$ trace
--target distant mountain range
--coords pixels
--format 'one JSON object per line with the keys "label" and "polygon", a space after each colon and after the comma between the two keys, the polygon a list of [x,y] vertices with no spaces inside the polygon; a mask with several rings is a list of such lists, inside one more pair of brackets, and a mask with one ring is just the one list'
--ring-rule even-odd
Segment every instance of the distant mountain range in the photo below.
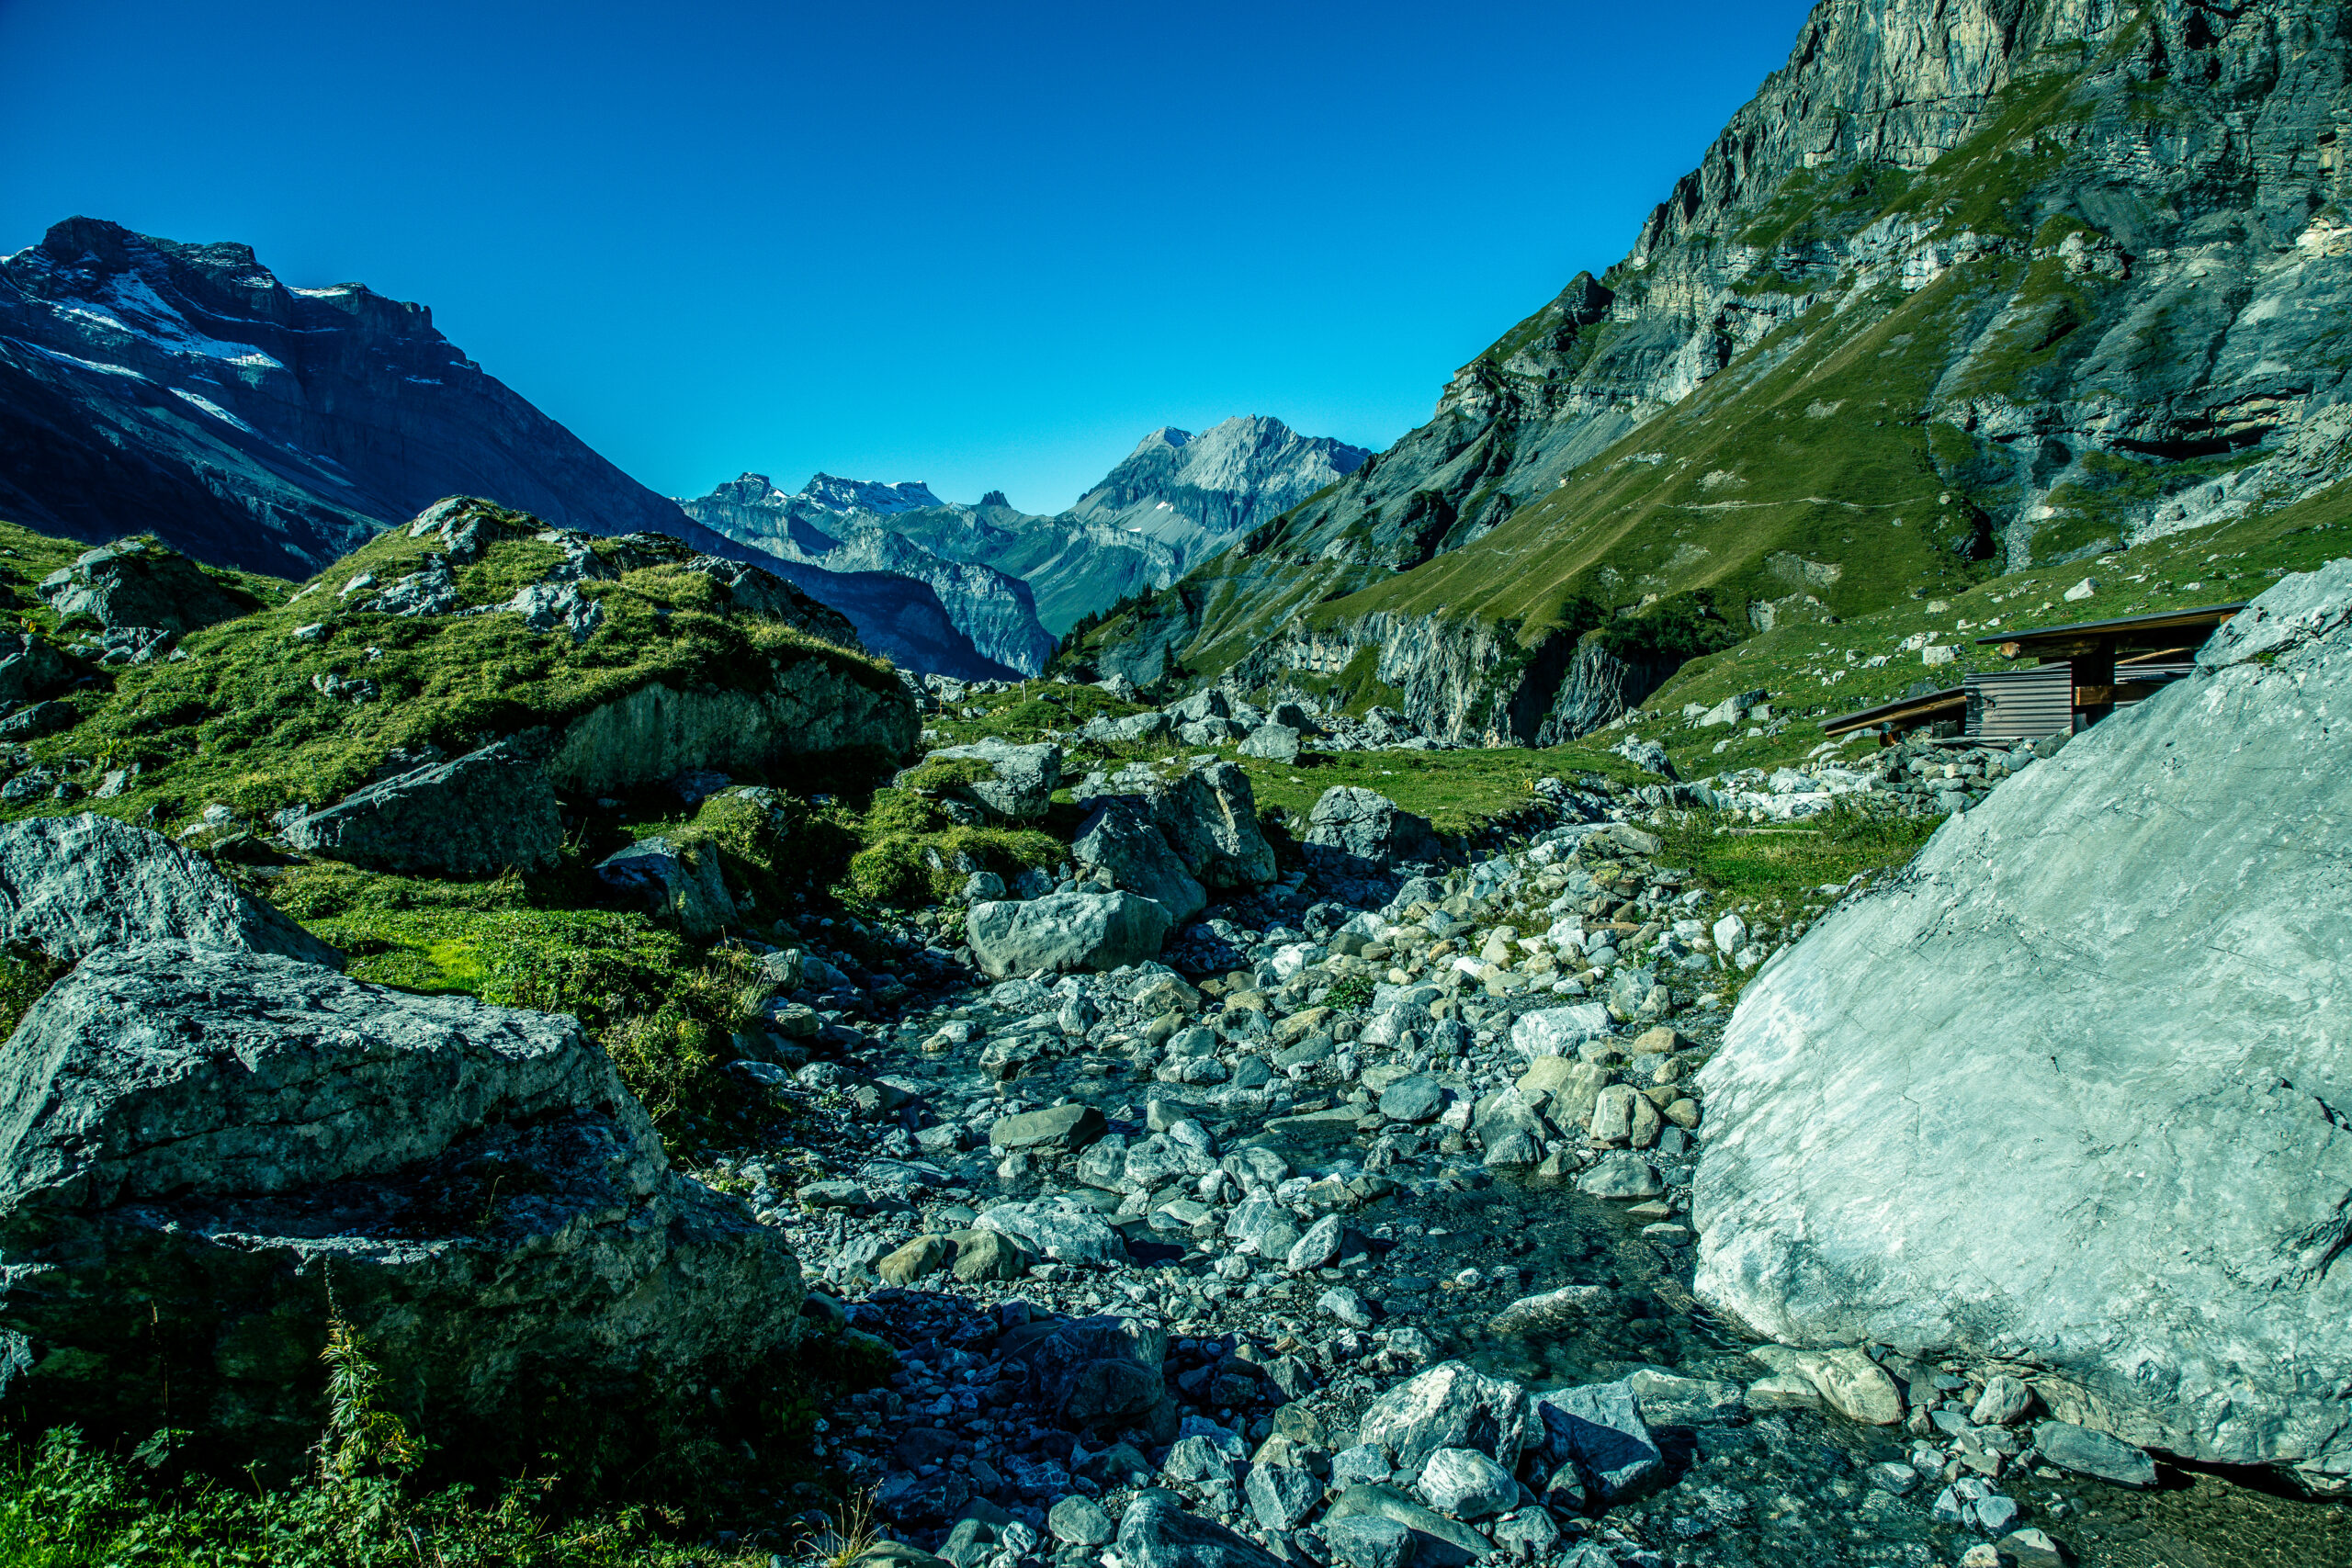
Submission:
{"label": "distant mountain range", "polygon": [[203,560],[302,579],[446,494],[478,494],[563,525],[607,535],[651,530],[768,568],[847,615],[869,648],[906,668],[972,679],[1036,673],[1079,616],[1175,580],[1191,563],[1363,463],[1361,449],[1297,435],[1276,419],[1233,419],[1198,435],[1159,430],[1068,513],[1049,518],[1017,513],[995,491],[973,507],[945,503],[921,483],[879,484],[820,474],[794,496],[753,474],[683,503],[649,491],[476,364],[433,327],[430,310],[352,284],[288,288],[241,243],[190,244],[142,235],[98,219],[73,218],[0,263],[0,518],[94,542],[146,531]]}

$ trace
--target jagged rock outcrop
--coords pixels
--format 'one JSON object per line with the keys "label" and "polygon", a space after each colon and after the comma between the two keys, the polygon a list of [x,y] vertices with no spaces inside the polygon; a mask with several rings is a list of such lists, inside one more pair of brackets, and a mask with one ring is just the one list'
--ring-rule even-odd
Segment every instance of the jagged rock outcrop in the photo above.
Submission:
{"label": "jagged rock outcrop", "polygon": [[2103,721],[1944,828],[1889,886],[1840,905],[1749,985],[1718,1053],[1700,1073],[1709,1120],[1694,1194],[1699,1292],[1761,1332],[1795,1344],[1871,1343],[2040,1368],[2028,1381],[2057,1417],[2204,1461],[2286,1465],[2329,1490],[2352,1483],[2352,1138],[2340,1110],[2352,1099],[2344,973],[2352,957],[2345,879],[2327,845],[2347,816],[2346,738],[2333,716],[2352,701],[2352,560],[2275,586],[2199,654],[2199,673]]}
{"label": "jagged rock outcrop", "polygon": [[1306,437],[1272,416],[1236,416],[1196,434],[1168,426],[1155,431],[1065,514],[1078,523],[1117,528],[1169,546],[1181,570],[1212,555],[1230,541],[1354,472],[1372,454],[1329,437]]}
{"label": "jagged rock outcrop", "polygon": [[112,944],[171,938],[204,946],[282,955],[339,969],[342,956],[275,909],[244,896],[209,862],[152,830],[87,812],[71,817],[31,818],[0,825],[0,942],[34,946],[59,959],[74,961]]}
{"label": "jagged rock outcrop", "polygon": [[768,685],[759,690],[699,688],[683,691],[662,683],[649,684],[572,719],[556,735],[546,767],[558,791],[569,795],[602,795],[703,770],[742,774],[763,771],[791,757],[865,752],[879,760],[899,760],[913,751],[921,722],[904,688],[865,680],[850,669],[820,660],[775,664]]}
{"label": "jagged rock outcrop", "polygon": [[396,873],[474,876],[493,874],[510,868],[531,873],[553,868],[560,855],[563,824],[557,798],[540,757],[510,739],[447,761],[424,765],[380,781],[324,809],[304,815],[281,829],[286,844],[306,853]]}
{"label": "jagged rock outcrop", "polygon": [[42,581],[39,590],[63,627],[85,622],[104,632],[153,627],[175,637],[247,613],[258,605],[251,596],[224,588],[182,554],[150,540],[132,537],[85,553]]}
{"label": "jagged rock outcrop", "polygon": [[[2324,337],[2352,302],[2352,245],[2338,128],[2352,112],[2352,23],[2323,0],[2268,0],[2222,12],[2185,0],[2131,6],[2100,0],[1823,0],[1790,55],[1604,275],[1584,275],[1453,377],[1431,421],[1272,528],[1255,533],[1115,626],[1093,662],[1140,682],[1180,670],[1193,679],[1379,645],[1385,682],[1418,693],[1405,711],[1430,732],[1533,739],[1560,698],[1568,649],[1544,650],[1584,598],[1611,612],[1701,592],[1730,626],[1864,613],[1970,560],[2017,568],[2091,555],[2290,502],[2352,472],[2352,397]],[[1408,659],[1388,651],[1414,621],[1457,626]],[[1465,703],[1452,673],[1483,661],[1485,681]],[[1481,634],[1517,654],[1464,660]],[[1525,728],[1493,723],[1498,704],[1532,713]]]}
{"label": "jagged rock outcrop", "polygon": [[980,902],[970,906],[966,934],[981,971],[996,978],[1037,973],[1114,969],[1156,956],[1170,922],[1163,905],[1125,891],[1055,893],[1032,900]]}
{"label": "jagged rock outcrop", "polygon": [[433,1441],[462,1450],[469,1466],[534,1461],[559,1408],[565,1448],[646,1452],[667,1420],[794,1337],[803,1292],[781,1233],[670,1168],[645,1114],[575,1020],[368,986],[292,958],[153,941],[98,950],[35,1004],[0,1059],[0,1375],[38,1417],[132,1437],[199,1412],[209,1441],[283,1465],[296,1461],[319,1429],[318,1352],[334,1314],[352,1327],[385,1374],[379,1399]]}

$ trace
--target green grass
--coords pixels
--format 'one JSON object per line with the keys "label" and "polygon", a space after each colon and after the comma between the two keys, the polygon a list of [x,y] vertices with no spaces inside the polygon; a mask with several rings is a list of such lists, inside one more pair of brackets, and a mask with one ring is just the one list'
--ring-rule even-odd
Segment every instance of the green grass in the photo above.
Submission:
{"label": "green grass", "polygon": [[1841,802],[1837,808],[1795,826],[1739,832],[1717,812],[1674,813],[1658,831],[1665,843],[1656,861],[1690,870],[1697,884],[1723,896],[1723,900],[1797,906],[1815,900],[1816,890],[1825,885],[1844,883],[1859,873],[1893,869],[1907,863],[1943,819],[1870,816]]}

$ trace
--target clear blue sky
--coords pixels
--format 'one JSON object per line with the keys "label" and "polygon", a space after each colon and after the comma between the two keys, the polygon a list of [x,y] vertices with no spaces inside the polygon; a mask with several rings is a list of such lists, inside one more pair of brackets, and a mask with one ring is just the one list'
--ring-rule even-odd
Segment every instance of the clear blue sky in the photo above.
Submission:
{"label": "clear blue sky", "polygon": [[1064,507],[1151,428],[1258,412],[1377,449],[1427,417],[1446,376],[1571,277],[1620,258],[1644,216],[1790,50],[1807,6],[1793,0],[1687,0],[1678,5],[1085,5],[452,3],[190,5],[182,0],[0,0],[0,253],[77,212],[184,241],[244,240],[290,284],[355,281],[432,307],[439,329],[480,363],[656,491],[694,494],[749,468],[795,487],[818,468],[870,479],[923,479],[951,500],[999,488],[1033,512]]}

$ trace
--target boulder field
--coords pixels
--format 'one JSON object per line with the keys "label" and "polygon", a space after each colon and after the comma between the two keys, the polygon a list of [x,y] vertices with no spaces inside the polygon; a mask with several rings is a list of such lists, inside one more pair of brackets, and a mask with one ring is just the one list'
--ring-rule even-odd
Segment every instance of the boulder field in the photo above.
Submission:
{"label": "boulder field", "polygon": [[2199,651],[2196,674],[2112,716],[1943,827],[1903,874],[1841,905],[1758,975],[1700,1077],[1710,1123],[1694,1190],[1699,1294],[1766,1337],[1799,1344],[1866,1344],[2004,1362],[2062,1419],[2199,1461],[2285,1465],[2325,1491],[2352,1482],[2352,885],[2338,850],[2352,806],[2352,560],[2272,587]]}

